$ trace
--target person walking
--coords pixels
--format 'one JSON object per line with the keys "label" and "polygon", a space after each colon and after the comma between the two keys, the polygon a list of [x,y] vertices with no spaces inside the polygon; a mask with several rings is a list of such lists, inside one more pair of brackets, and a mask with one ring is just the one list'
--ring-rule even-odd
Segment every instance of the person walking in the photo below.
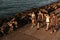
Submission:
{"label": "person walking", "polygon": [[33,11],[31,16],[32,24],[32,29],[35,25],[36,20],[36,16]]}
{"label": "person walking", "polygon": [[51,16],[50,20],[51,20],[50,24],[51,28],[51,33],[50,31],[51,35],[54,31],[55,33],[58,27],[58,19],[55,14],[54,12],[52,15],[51,13]]}
{"label": "person walking", "polygon": [[45,14],[46,20],[46,30],[45,28],[46,32],[49,28],[50,22],[50,16],[47,14]]}
{"label": "person walking", "polygon": [[38,29],[42,26],[43,18],[43,12],[42,14],[39,10],[38,17],[38,21],[37,26],[37,30],[40,30]]}

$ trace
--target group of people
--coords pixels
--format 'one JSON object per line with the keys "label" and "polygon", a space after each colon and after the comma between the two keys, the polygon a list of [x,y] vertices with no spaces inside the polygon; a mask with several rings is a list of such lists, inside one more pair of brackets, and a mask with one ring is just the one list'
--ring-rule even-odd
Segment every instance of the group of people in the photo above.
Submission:
{"label": "group of people", "polygon": [[37,30],[38,30],[42,27],[47,27],[45,29],[46,31],[50,29],[51,29],[50,33],[56,32],[58,27],[58,19],[55,13],[50,14],[46,13],[45,14],[40,11],[37,13],[37,17],[36,15],[33,11],[31,16],[32,24],[32,28],[36,26]]}

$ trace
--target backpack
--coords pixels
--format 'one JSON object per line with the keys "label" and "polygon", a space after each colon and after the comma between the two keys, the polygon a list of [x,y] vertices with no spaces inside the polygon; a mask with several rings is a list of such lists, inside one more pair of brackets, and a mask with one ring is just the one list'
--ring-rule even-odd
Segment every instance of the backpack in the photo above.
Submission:
{"label": "backpack", "polygon": [[38,15],[38,21],[42,21],[42,15]]}

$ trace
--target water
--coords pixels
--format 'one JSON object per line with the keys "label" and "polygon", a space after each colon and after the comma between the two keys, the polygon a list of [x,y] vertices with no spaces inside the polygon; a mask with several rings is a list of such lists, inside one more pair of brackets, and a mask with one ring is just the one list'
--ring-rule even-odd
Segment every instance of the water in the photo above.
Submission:
{"label": "water", "polygon": [[5,15],[12,14],[18,13],[16,12],[21,12],[25,10],[27,10],[31,8],[34,8],[46,5],[47,4],[58,1],[59,0],[0,0],[0,16],[4,17],[3,16]]}

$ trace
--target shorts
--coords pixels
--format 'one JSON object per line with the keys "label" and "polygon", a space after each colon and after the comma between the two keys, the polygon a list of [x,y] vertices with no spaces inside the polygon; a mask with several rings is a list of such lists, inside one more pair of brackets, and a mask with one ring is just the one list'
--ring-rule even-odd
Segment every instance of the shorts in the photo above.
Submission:
{"label": "shorts", "polygon": [[46,24],[49,24],[51,22],[46,22]]}
{"label": "shorts", "polygon": [[55,25],[51,25],[51,27],[55,27]]}
{"label": "shorts", "polygon": [[38,20],[39,23],[42,23],[42,20]]}
{"label": "shorts", "polygon": [[57,26],[53,25],[51,25],[51,30],[57,30],[59,28]]}
{"label": "shorts", "polygon": [[45,23],[49,23],[51,22],[47,22]]}

